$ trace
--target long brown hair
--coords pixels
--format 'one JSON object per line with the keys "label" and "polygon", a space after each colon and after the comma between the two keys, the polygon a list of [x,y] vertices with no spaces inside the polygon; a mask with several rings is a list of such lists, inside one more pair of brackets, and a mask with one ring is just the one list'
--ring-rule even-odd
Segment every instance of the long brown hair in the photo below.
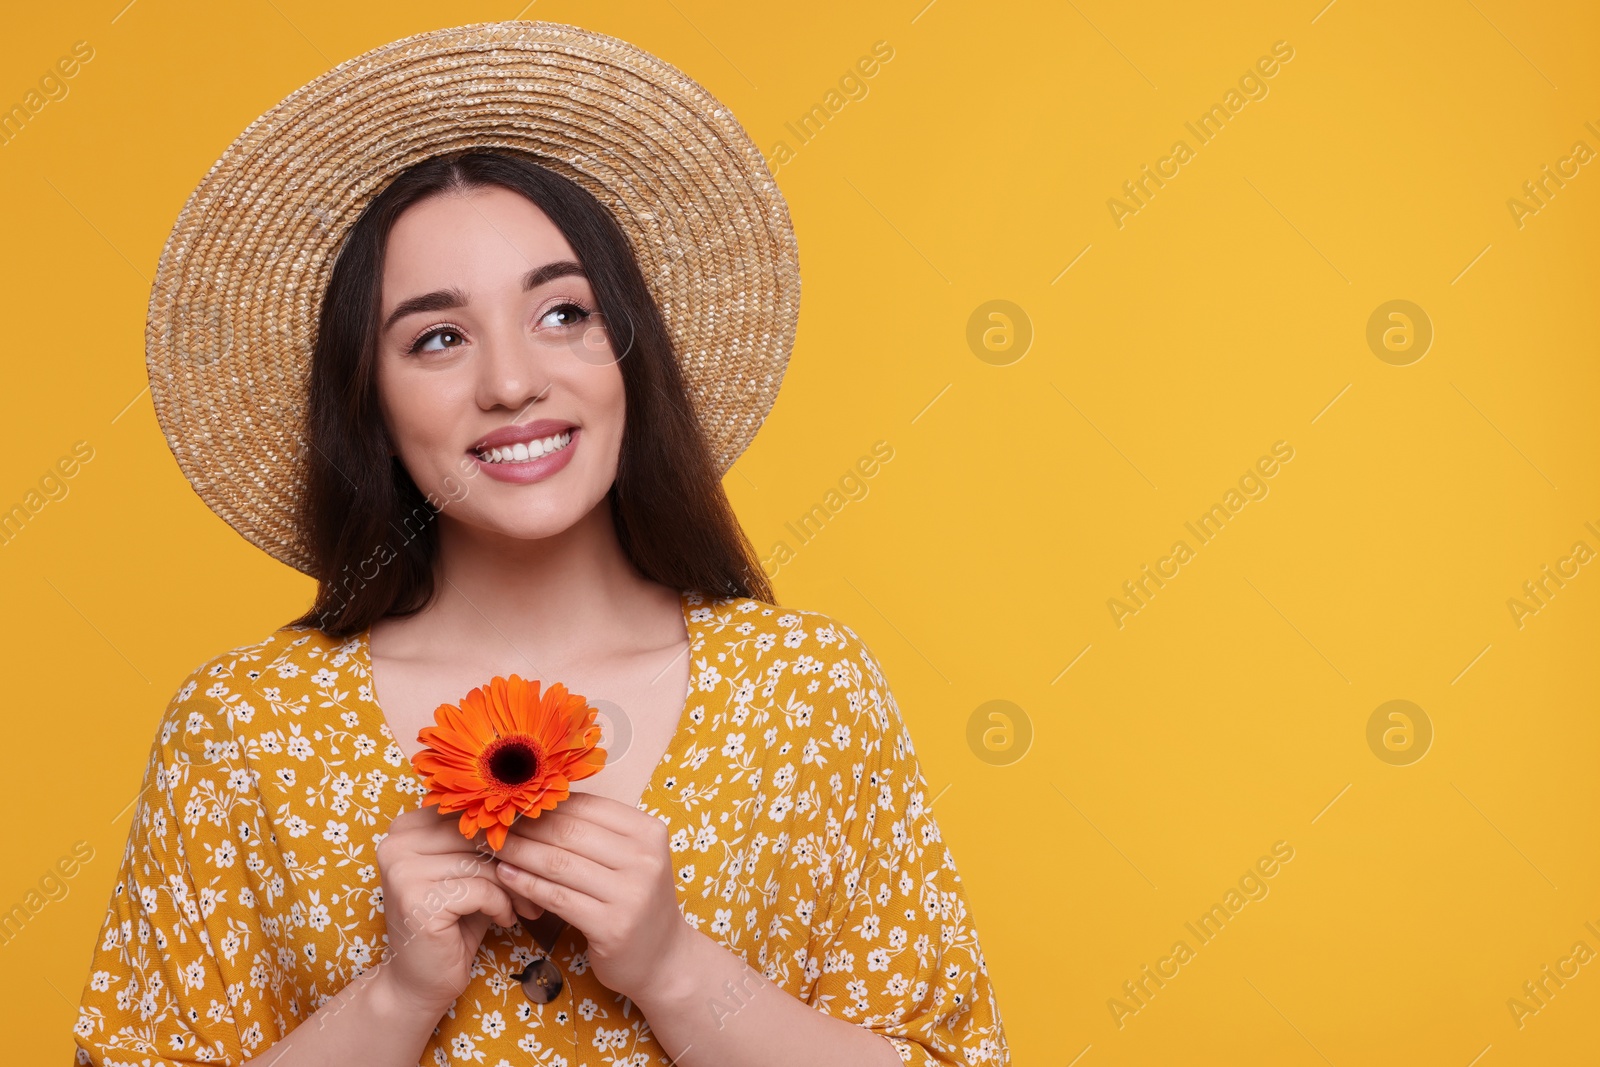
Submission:
{"label": "long brown hair", "polygon": [[616,477],[607,497],[622,550],[645,577],[677,589],[775,602],[769,581],[728,500],[679,367],[670,334],[624,233],[608,210],[583,187],[519,154],[475,150],[432,157],[405,170],[364,210],[338,255],[321,308],[309,382],[305,459],[307,480],[300,513],[315,563],[318,592],[313,606],[289,625],[312,626],[340,639],[363,631],[379,618],[415,614],[434,598],[438,505],[423,495],[391,448],[378,403],[376,366],[384,257],[389,231],[404,209],[431,195],[496,185],[525,196],[549,216],[578,255],[603,315],[624,380],[625,418]]}

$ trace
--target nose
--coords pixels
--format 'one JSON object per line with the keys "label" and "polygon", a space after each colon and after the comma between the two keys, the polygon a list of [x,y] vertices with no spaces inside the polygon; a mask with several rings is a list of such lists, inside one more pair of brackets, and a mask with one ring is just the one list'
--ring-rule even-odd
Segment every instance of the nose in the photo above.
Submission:
{"label": "nose", "polygon": [[553,384],[547,355],[531,338],[523,336],[519,328],[513,325],[482,335],[477,354],[478,402],[484,410],[501,407],[520,412],[534,401],[546,395]]}

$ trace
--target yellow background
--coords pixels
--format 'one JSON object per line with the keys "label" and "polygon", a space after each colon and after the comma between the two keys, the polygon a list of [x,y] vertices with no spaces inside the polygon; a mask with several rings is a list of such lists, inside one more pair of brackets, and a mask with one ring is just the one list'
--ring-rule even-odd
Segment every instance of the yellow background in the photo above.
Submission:
{"label": "yellow background", "polygon": [[[1593,1064],[1600,1031],[1600,959],[1592,959],[1520,1027],[1506,1003],[1600,928],[1596,656],[1600,562],[1589,562],[1519,628],[1507,602],[1581,541],[1600,552],[1595,298],[1600,162],[1591,161],[1520,228],[1507,202],[1581,141],[1600,152],[1599,28],[1592,6],[1481,0],[1210,5],[849,0],[770,8],[708,0],[586,4],[540,0],[524,17],[573,22],[630,40],[678,65],[730,105],[769,157],[784,140],[794,154],[777,169],[798,229],[805,294],[797,346],[780,400],[726,486],[763,556],[782,538],[795,552],[775,576],[780,600],[842,618],[879,653],[910,727],[972,903],[1017,1064]],[[8,1063],[67,1062],[75,1009],[155,722],[185,673],[213,654],[259,638],[304,609],[311,583],[244,542],[194,496],[162,441],[145,388],[142,329],[154,264],[180,207],[207,167],[255,116],[331,65],[410,32],[519,15],[515,3],[109,3],[31,4],[10,13],[0,105],[18,101],[78,39],[96,55],[0,154],[7,303],[0,508],[17,504],[80,439],[95,455],[1,552],[9,777],[0,909],[19,903],[79,840],[94,856],[0,952]],[[1367,346],[1368,317],[1397,298],[1422,307],[1435,333],[1423,359],[1392,366]],[[1421,761],[1393,766],[1367,745],[1367,720],[1393,698],[1423,708],[1435,736]],[[1295,454],[1209,545],[1184,530],[1281,439]],[[1209,945],[1185,930],[1280,840],[1295,853]],[[1281,40],[1295,53],[1209,145],[1185,130]],[[881,40],[894,54],[807,144],[787,130]],[[821,503],[878,440],[894,455],[803,547],[784,526]],[[1020,307],[1034,335],[1025,355],[968,346],[969,319],[992,299]],[[1195,155],[1119,229],[1106,202],[1182,138]],[[1106,603],[1183,537],[1195,556],[1120,628]],[[1107,1003],[1182,938],[1195,956],[1121,1026]],[[968,744],[975,709],[1009,700],[1016,754]]]}

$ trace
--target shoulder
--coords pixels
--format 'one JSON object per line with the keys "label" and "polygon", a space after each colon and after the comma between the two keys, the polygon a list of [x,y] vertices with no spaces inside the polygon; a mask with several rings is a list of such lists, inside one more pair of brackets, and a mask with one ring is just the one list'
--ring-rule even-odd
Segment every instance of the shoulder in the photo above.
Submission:
{"label": "shoulder", "polygon": [[336,639],[318,629],[285,625],[274,630],[258,640],[237,646],[216,654],[198,664],[185,676],[173,698],[174,704],[188,702],[197,691],[213,700],[219,699],[230,686],[246,685],[251,688],[261,688],[250,683],[297,678],[308,668],[338,659],[340,666],[350,659],[358,646],[359,638]]}
{"label": "shoulder", "polygon": [[839,741],[856,744],[869,754],[886,744],[892,752],[910,749],[903,721],[879,659],[858,632],[836,616],[820,610],[776,604],[748,597],[689,599],[703,638],[693,649],[693,667],[702,689],[725,689],[735,705],[766,698],[769,707],[796,708],[795,719],[801,726],[826,737],[834,726],[843,726]]}
{"label": "shoulder", "polygon": [[873,684],[883,688],[885,681],[880,663],[867,644],[857,632],[837,617],[820,610],[780,605],[750,597],[709,597],[690,595],[691,619],[700,624],[711,634],[732,641],[750,641],[759,651],[771,647],[787,651],[791,660],[803,657],[814,657],[832,662],[849,661],[860,669]]}
{"label": "shoulder", "polygon": [[188,671],[171,697],[161,724],[160,743],[169,743],[175,733],[232,734],[237,727],[251,722],[257,709],[267,703],[282,701],[299,702],[315,687],[316,672],[325,665],[346,663],[353,657],[359,638],[337,639],[317,629],[284,625],[256,640],[214,654]]}
{"label": "shoulder", "polygon": [[785,635],[792,633],[830,646],[861,645],[861,639],[855,631],[834,616],[819,610],[777,604],[751,597],[711,597],[700,594],[689,594],[690,616],[693,620],[710,625],[712,629],[736,628],[743,633],[767,632]]}

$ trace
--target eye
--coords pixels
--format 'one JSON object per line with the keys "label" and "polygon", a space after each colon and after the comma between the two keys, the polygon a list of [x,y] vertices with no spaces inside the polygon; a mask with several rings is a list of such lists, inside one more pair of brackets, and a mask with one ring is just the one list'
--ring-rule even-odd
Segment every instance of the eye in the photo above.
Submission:
{"label": "eye", "polygon": [[440,348],[424,348],[427,342],[436,337],[452,337],[457,339],[456,343],[445,347],[455,347],[462,341],[462,334],[453,327],[441,326],[430,329],[417,337],[407,349],[408,354],[417,354],[425,350],[437,352],[444,350]]}
{"label": "eye", "polygon": [[[578,325],[590,317],[592,313],[590,309],[574,302],[564,302],[553,307],[542,316],[540,322],[558,328],[568,328]],[[560,316],[563,321],[547,322],[553,317]]]}

